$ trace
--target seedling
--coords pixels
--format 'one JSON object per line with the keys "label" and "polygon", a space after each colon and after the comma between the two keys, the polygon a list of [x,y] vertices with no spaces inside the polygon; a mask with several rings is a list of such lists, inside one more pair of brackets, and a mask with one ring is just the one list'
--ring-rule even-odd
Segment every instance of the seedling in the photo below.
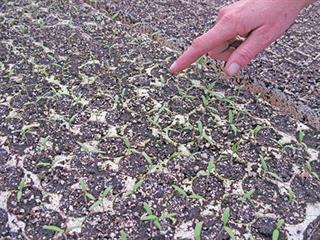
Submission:
{"label": "seedling", "polygon": [[256,190],[257,189],[252,189],[244,193],[242,197],[239,198],[239,201],[240,199],[243,203],[244,202],[251,199],[252,196]]}
{"label": "seedling", "polygon": [[113,188],[109,187],[107,188],[102,192],[101,193],[99,199],[90,206],[89,210],[92,210],[99,206],[103,203],[103,201],[106,197],[112,190],[112,189]]}
{"label": "seedling", "polygon": [[205,61],[205,60],[204,56],[202,56],[198,58],[196,62],[196,63],[200,65],[204,65]]}
{"label": "seedling", "polygon": [[279,219],[276,224],[276,227],[273,231],[272,236],[272,240],[278,240],[280,235],[281,228],[282,228],[284,224],[284,220],[283,219]]}
{"label": "seedling", "polygon": [[210,175],[215,169],[215,163],[213,159],[211,159],[208,164],[206,172],[206,175]]}
{"label": "seedling", "polygon": [[127,234],[123,231],[125,230],[121,230],[120,233],[120,240],[127,240]]}
{"label": "seedling", "polygon": [[140,218],[142,219],[140,220],[146,221],[150,221],[160,230],[162,230],[160,223],[160,221],[158,220],[160,220],[158,216],[154,215],[152,210],[148,203],[144,203],[144,208],[146,212],[146,214]]}
{"label": "seedling", "polygon": [[252,134],[252,137],[255,138],[256,138],[258,134],[263,128],[262,126],[258,125],[253,129],[251,130]]}
{"label": "seedling", "polygon": [[201,140],[202,139],[205,139],[208,143],[212,144],[213,142],[211,138],[207,135],[203,127],[203,125],[201,121],[199,119],[197,122],[197,129],[200,135]]}
{"label": "seedling", "polygon": [[233,131],[234,135],[236,135],[238,131],[238,130],[235,124],[234,125],[234,120],[236,112],[237,111],[231,110],[229,110],[228,113],[228,120],[229,128]]}
{"label": "seedling", "polygon": [[174,190],[179,194],[182,196],[186,198],[199,200],[200,200],[200,201],[205,199],[201,196],[193,192],[190,196],[184,189],[183,189],[180,187],[176,185],[173,185]]}
{"label": "seedling", "polygon": [[268,172],[268,166],[265,159],[261,156],[261,166],[263,171]]}
{"label": "seedling", "polygon": [[209,105],[209,101],[206,97],[202,95],[202,97],[201,95],[203,105],[205,108]]}
{"label": "seedling", "polygon": [[201,240],[201,236],[202,226],[203,223],[202,222],[198,222],[198,224],[197,222],[194,230],[194,239],[197,240]]}
{"label": "seedling", "polygon": [[303,142],[305,135],[304,131],[303,130],[299,130],[298,135],[298,139],[299,143],[303,143]]}
{"label": "seedling", "polygon": [[233,144],[231,148],[233,155],[234,155],[238,152],[240,141],[239,139],[239,141]]}
{"label": "seedling", "polygon": [[91,144],[86,143],[82,143],[77,141],[77,143],[81,148],[84,151],[90,153],[105,153],[94,146],[89,145]]}
{"label": "seedling", "polygon": [[294,201],[295,197],[295,195],[290,186],[288,190],[288,194],[289,202],[290,202]]}
{"label": "seedling", "polygon": [[307,161],[306,164],[306,168],[308,172],[311,176],[313,176],[320,181],[320,175],[319,177],[315,171],[314,173],[311,165],[311,161]]}
{"label": "seedling", "polygon": [[22,178],[20,181],[18,188],[18,191],[16,195],[17,199],[17,202],[20,202],[24,188],[25,188],[25,178]]}
{"label": "seedling", "polygon": [[224,230],[227,232],[230,238],[230,239],[235,240],[235,234],[233,230],[233,229],[228,226],[230,218],[230,209],[228,206],[224,211],[222,219],[223,223]]}
{"label": "seedling", "polygon": [[143,152],[142,153],[143,156],[147,162],[150,168],[151,167],[153,166],[153,163],[150,157],[150,156],[147,155],[147,153]]}
{"label": "seedling", "polygon": [[48,148],[49,146],[49,136],[48,136],[44,138],[40,138],[39,143],[39,148],[40,150],[44,150]]}
{"label": "seedling", "polygon": [[88,188],[83,179],[80,179],[79,184],[81,189],[84,193],[85,197],[85,200],[87,200],[87,198],[94,201],[97,199],[89,192]]}
{"label": "seedling", "polygon": [[188,198],[188,195],[185,190],[180,187],[176,185],[173,185],[174,190],[182,196],[186,198]]}
{"label": "seedling", "polygon": [[44,225],[43,228],[44,230],[48,230],[56,233],[63,233],[64,231],[63,229],[57,226],[53,225]]}
{"label": "seedling", "polygon": [[111,18],[113,21],[116,20],[116,19],[119,15],[120,12],[116,12],[118,13],[113,14]]}
{"label": "seedling", "polygon": [[145,176],[144,176],[140,178],[140,180],[134,183],[133,188],[125,193],[124,192],[124,197],[128,197],[129,196],[138,190],[141,186],[145,178]]}
{"label": "seedling", "polygon": [[125,135],[122,139],[124,144],[129,151],[131,151],[131,147],[132,148],[130,143],[127,137]]}
{"label": "seedling", "polygon": [[266,161],[261,155],[260,159],[261,157],[261,167],[264,172],[271,176],[279,181],[283,182],[282,181],[282,180],[276,173],[270,172]]}

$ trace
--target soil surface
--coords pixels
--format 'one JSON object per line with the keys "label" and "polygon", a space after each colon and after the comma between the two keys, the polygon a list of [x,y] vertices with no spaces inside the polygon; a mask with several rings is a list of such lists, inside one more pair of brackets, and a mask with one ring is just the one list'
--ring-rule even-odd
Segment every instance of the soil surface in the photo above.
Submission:
{"label": "soil surface", "polygon": [[[115,15],[81,1],[47,1],[10,1],[0,4],[0,167],[0,239],[192,239],[201,226],[201,239],[232,239],[233,234],[238,239],[270,239],[279,230],[279,239],[317,239],[319,226],[320,192],[319,132],[276,109],[262,99],[241,88],[226,82],[217,71],[199,62],[183,73],[175,76],[168,72],[168,66],[178,56],[177,52],[138,30],[134,24],[126,22],[122,15]],[[172,5],[158,3],[157,9],[170,9],[178,3],[172,0]],[[141,6],[132,2],[130,6]]]}
{"label": "soil surface", "polygon": [[[260,93],[262,97],[288,114],[319,129],[320,129],[320,52],[318,35],[320,28],[317,20],[320,16],[320,3],[316,2],[302,11],[299,17],[283,37],[278,40],[256,58],[242,73],[240,78],[230,79],[234,82],[245,84],[256,94]],[[164,42],[169,46],[182,50],[187,48],[194,38],[209,30],[214,24],[220,8],[236,1],[216,1],[210,0],[206,1],[174,0],[164,1],[142,0],[100,0],[96,1],[86,0],[94,6],[106,10],[110,15],[119,13],[122,20],[133,24],[140,31],[146,32],[153,38]],[[214,62],[210,68],[214,69],[220,69],[222,64]]]}

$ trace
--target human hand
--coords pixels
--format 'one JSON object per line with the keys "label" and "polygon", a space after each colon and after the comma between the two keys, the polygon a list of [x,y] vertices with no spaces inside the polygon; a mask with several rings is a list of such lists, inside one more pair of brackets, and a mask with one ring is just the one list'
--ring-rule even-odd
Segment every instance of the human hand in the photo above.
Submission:
{"label": "human hand", "polygon": [[[190,47],[174,62],[170,68],[171,73],[177,73],[187,68],[201,56],[207,53],[210,57],[227,62],[224,71],[230,77],[235,75],[251,61],[258,53],[262,51],[278,38],[291,26],[301,10],[312,1],[309,0],[240,0],[240,1],[220,9],[215,26],[210,30],[201,36],[195,39]],[[243,37],[245,40],[236,48],[231,46],[238,36]]]}

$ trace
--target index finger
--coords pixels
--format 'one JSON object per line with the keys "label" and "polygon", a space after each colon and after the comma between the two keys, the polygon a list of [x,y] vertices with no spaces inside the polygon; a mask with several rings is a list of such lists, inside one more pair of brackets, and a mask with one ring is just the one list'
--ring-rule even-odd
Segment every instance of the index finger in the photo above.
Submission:
{"label": "index finger", "polygon": [[171,73],[176,73],[181,71],[185,69],[195,62],[198,58],[207,53],[214,48],[218,46],[224,42],[229,40],[238,35],[234,24],[230,24],[227,22],[219,21],[213,28],[201,36],[195,39],[190,47],[174,62],[170,68]]}

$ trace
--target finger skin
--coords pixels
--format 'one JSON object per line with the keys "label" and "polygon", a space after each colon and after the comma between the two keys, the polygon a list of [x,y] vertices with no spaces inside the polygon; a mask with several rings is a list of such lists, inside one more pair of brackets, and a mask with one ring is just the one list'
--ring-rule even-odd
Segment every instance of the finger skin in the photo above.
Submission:
{"label": "finger skin", "polygon": [[208,54],[211,58],[227,62],[229,58],[235,50],[235,48],[230,48],[225,51],[219,53],[213,52],[209,52]]}
{"label": "finger skin", "polygon": [[221,21],[216,24],[213,28],[206,33],[199,37],[194,40],[192,44],[176,61],[170,68],[171,73],[177,73],[187,68],[193,63],[200,57],[216,47],[217,47],[230,39],[234,38],[237,34],[236,28],[231,24]]}
{"label": "finger skin", "polygon": [[239,65],[240,69],[244,68],[251,60],[255,58],[257,54],[261,52],[273,42],[278,36],[273,36],[272,32],[268,28],[264,27],[260,27],[251,33],[247,39],[229,56],[227,63],[225,67],[225,71],[228,76],[232,76],[235,75],[231,73],[229,69],[230,65],[235,63]]}

